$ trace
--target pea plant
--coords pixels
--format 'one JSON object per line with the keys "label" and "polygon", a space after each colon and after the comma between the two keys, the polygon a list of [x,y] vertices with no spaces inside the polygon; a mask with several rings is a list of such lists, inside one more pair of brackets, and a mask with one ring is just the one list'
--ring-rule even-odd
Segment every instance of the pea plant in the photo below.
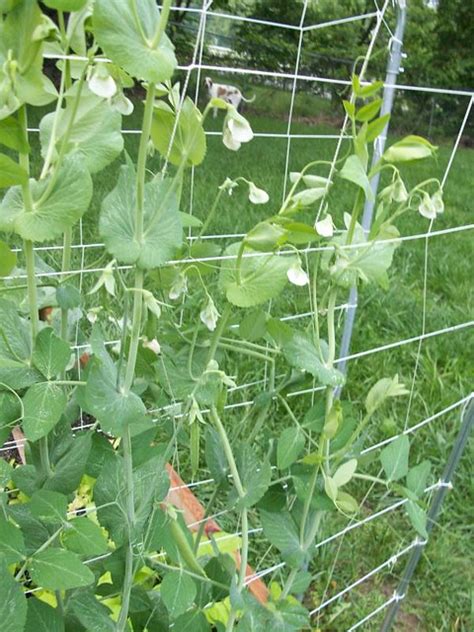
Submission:
{"label": "pea plant", "polygon": [[[164,0],[161,13],[153,0],[44,0],[47,16],[36,0],[0,0],[0,186],[6,189],[0,207],[0,250],[0,443],[19,427],[24,437],[25,463],[0,462],[0,618],[5,632],[33,629],[142,631],[177,630],[261,631],[267,624],[280,631],[309,630],[309,615],[300,598],[311,584],[315,546],[334,511],[353,519],[360,510],[360,500],[347,491],[360,478],[407,499],[406,510],[416,532],[426,537],[423,495],[431,469],[428,460],[409,468],[409,439],[404,435],[381,450],[378,476],[361,472],[360,454],[370,425],[390,399],[408,393],[398,376],[375,376],[362,406],[334,397],[346,378],[336,367],[336,306],[349,286],[389,285],[388,274],[400,236],[395,220],[414,211],[432,220],[444,210],[440,183],[432,178],[408,190],[399,168],[409,161],[430,158],[437,149],[421,137],[410,136],[391,145],[376,164],[369,168],[370,147],[385,128],[389,116],[379,116],[381,83],[365,84],[354,74],[351,99],[343,103],[353,132],[350,150],[337,162],[317,160],[290,175],[291,187],[281,206],[274,206],[264,188],[236,174],[224,180],[203,222],[180,210],[189,167],[198,167],[206,157],[205,119],[213,107],[224,111],[223,144],[232,152],[254,138],[250,124],[233,106],[215,98],[201,111],[171,78],[178,63],[166,31],[171,1]],[[274,208],[240,240],[222,249],[202,239],[227,197],[238,187],[248,190],[249,203]],[[74,227],[91,206],[98,207],[103,270],[93,287],[82,287],[72,266]],[[215,484],[198,529],[192,529],[184,510],[171,502],[168,463],[179,458],[189,477],[210,472]],[[256,595],[248,569],[250,525],[258,525],[284,566],[268,592]],[[268,367],[264,390],[239,420],[226,406],[228,394],[239,382],[242,364]],[[270,316],[264,306],[292,287],[308,295],[313,316],[306,328],[297,328]],[[135,105],[123,92],[138,82],[145,95],[137,160],[123,151],[122,117],[131,114]],[[364,204],[373,197],[369,180],[380,171],[388,182],[377,197],[375,220],[369,234],[358,223]],[[223,537],[218,525],[208,530],[206,520],[218,508],[229,509],[239,527],[240,537]],[[290,407],[287,390],[308,381],[324,388],[322,397]],[[115,186],[105,195],[93,190],[104,168],[118,158],[121,164]],[[34,246],[62,240],[62,258],[54,269]],[[352,208],[338,218],[331,206],[343,186],[352,190]],[[38,115],[40,152],[33,150],[28,131],[28,114]],[[51,78],[45,74],[45,55],[59,59]],[[78,360],[72,346],[79,340],[87,350]],[[273,419],[285,419],[285,429],[276,435]],[[314,223],[316,205],[323,213]]]}

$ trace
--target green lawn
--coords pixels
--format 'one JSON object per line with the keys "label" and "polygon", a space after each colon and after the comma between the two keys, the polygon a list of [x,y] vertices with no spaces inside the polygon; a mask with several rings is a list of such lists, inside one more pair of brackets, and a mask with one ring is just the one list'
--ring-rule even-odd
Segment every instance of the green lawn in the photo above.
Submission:
{"label": "green lawn", "polygon": [[[436,530],[417,571],[404,607],[406,613],[396,630],[470,630],[472,571],[469,536],[473,502],[469,452],[466,451]],[[257,221],[276,211],[283,192],[287,139],[258,138],[235,153],[225,150],[219,137],[211,136],[208,143],[208,154],[204,165],[196,170],[192,195],[189,180],[185,183],[183,209],[204,219],[214,199],[218,185],[227,177],[244,176],[269,192],[271,199],[266,207],[249,205],[244,188],[224,199],[214,223],[208,229],[215,234],[244,232]],[[371,288],[362,293],[352,345],[352,353],[421,334],[425,240],[407,241],[397,251],[389,291]],[[336,559],[328,594],[333,594],[382,562],[411,541],[413,533],[403,513],[391,513],[388,518],[378,519],[323,549],[316,559],[314,581],[306,600],[310,608],[318,605],[328,578],[327,570]],[[473,316],[472,271],[473,251],[471,230],[432,238],[429,242],[426,331],[433,331],[470,320]],[[472,388],[473,337],[469,328],[425,341],[422,347],[409,424],[414,424],[465,396]],[[410,386],[416,361],[417,343],[364,357],[350,364],[346,394],[353,402],[361,402],[370,386],[380,377],[398,373],[402,381]],[[391,595],[403,568],[403,561],[390,573],[382,572],[330,608],[317,624],[324,632],[345,630]],[[472,189],[470,181],[474,168],[474,151],[459,149],[445,189],[446,213],[435,222],[435,230],[467,224],[472,221]],[[435,480],[440,475],[459,427],[459,408],[417,431],[412,443],[412,463],[429,457],[433,463]],[[297,170],[310,160],[332,158],[335,140],[293,139],[290,148],[290,170]],[[118,161],[96,178],[94,201],[84,225],[84,240],[96,242],[99,201],[114,184],[117,174]],[[392,405],[388,415],[380,417],[371,429],[368,444],[392,435],[404,426],[407,398]],[[405,174],[411,185],[429,176],[443,174],[451,152],[451,145],[442,145],[437,162],[411,166]],[[287,289],[282,299],[272,306],[272,313],[279,316],[308,311],[308,298],[305,290]],[[287,126],[285,120],[250,114],[249,118],[255,131],[285,134]],[[330,198],[330,209],[338,226],[342,228],[342,213],[348,209],[351,191],[348,185]],[[290,421],[282,409],[275,409],[264,430],[266,436],[277,436]],[[429,222],[414,213],[399,225],[402,235],[426,232]],[[271,553],[262,559],[265,547],[258,535],[252,541],[252,562],[264,568],[276,561]],[[295,123],[290,131],[300,134],[336,133],[330,126]],[[251,381],[263,375],[263,366],[249,362],[246,366],[239,363],[239,375]],[[345,519],[332,515],[323,528],[328,536],[345,524]],[[233,402],[244,401],[257,395],[261,387],[250,388],[233,395]],[[290,402],[296,414],[309,406],[310,395]],[[126,148],[133,156],[137,149],[137,136],[127,135]],[[229,424],[238,423],[244,413],[239,409],[229,417]],[[376,503],[371,496],[365,506],[363,515],[369,515]],[[380,619],[375,618],[361,629],[376,630]],[[137,125],[138,112],[126,122],[130,129]],[[223,121],[209,121],[209,129],[218,130]],[[159,157],[151,160],[151,168],[159,168]],[[361,485],[357,497],[362,497],[367,488]],[[88,274],[86,287],[96,279]],[[233,524],[222,521],[231,530]],[[341,292],[340,302],[346,301]]]}

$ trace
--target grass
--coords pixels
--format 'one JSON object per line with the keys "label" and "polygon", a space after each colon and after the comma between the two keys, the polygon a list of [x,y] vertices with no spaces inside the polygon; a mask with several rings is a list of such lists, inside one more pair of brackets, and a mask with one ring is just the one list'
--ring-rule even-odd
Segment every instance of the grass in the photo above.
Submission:
{"label": "grass", "polygon": [[[470,563],[469,526],[472,522],[473,494],[468,450],[466,451],[436,529],[412,583],[397,630],[471,630],[472,570]],[[287,139],[256,139],[236,154],[225,150],[219,137],[209,137],[207,158],[203,166],[196,171],[192,197],[189,180],[184,189],[182,209],[203,218],[213,202],[218,185],[227,177],[244,176],[269,191],[272,201],[265,207],[251,206],[243,189],[224,199],[210,231],[217,234],[245,232],[257,221],[276,211],[283,192]],[[355,352],[418,335],[422,328],[424,240],[405,242],[397,251],[388,292],[372,287],[361,293],[351,350]],[[472,319],[473,309],[472,276],[473,247],[470,231],[431,238],[429,242],[426,330],[433,331]],[[473,342],[469,329],[429,339],[423,343],[409,422],[413,424],[464,396],[471,390]],[[412,539],[413,534],[403,513],[392,513],[388,519],[378,519],[345,537],[341,543],[328,594],[333,594],[382,562]],[[380,377],[398,373],[402,381],[410,386],[416,361],[417,344],[410,344],[385,352],[371,355],[350,363],[346,396],[356,403],[361,403],[371,385]],[[403,568],[403,561],[390,572],[379,574],[328,610],[317,624],[324,632],[345,630],[391,595]],[[459,149],[445,189],[446,213],[436,221],[435,229],[440,229],[467,224],[472,221],[472,194],[469,181],[474,169],[474,151]],[[412,464],[428,457],[432,460],[435,480],[440,476],[459,427],[459,413],[457,409],[416,433],[412,442]],[[334,140],[293,139],[290,149],[290,170],[297,170],[311,160],[332,158],[335,147]],[[116,180],[118,160],[96,178],[93,203],[84,225],[85,241],[97,241],[97,223],[100,201]],[[367,444],[392,435],[404,426],[407,399],[396,403],[372,425]],[[334,546],[325,547],[315,559],[315,579],[306,598],[310,607],[317,605],[329,575],[318,570],[330,567],[338,547],[337,541]],[[442,144],[437,163],[415,164],[405,171],[411,185],[431,175],[443,175],[451,152],[450,144]],[[272,306],[272,313],[279,315],[307,311],[308,297],[304,290],[288,288],[281,300]],[[287,123],[282,116],[261,115],[249,114],[254,131],[286,133]],[[342,227],[342,213],[349,208],[352,192],[349,184],[330,198],[330,209],[338,226]],[[292,125],[291,132],[301,134],[336,133],[330,125],[300,120]],[[282,410],[276,410],[267,421],[265,435],[275,437],[291,422]],[[428,222],[414,213],[400,224],[401,234],[424,233]],[[249,381],[262,374],[263,366],[239,362],[239,379]],[[328,535],[344,525],[346,521],[331,513],[331,522],[324,525]],[[260,559],[265,548],[258,537],[252,540],[253,564]],[[288,98],[277,94],[270,110],[283,111],[288,104]],[[303,397],[291,403],[297,415],[309,406],[310,397]],[[125,148],[133,157],[137,150],[137,136],[127,135]],[[309,116],[311,108],[304,97],[296,105],[301,117]],[[381,619],[376,617],[362,629],[375,631]],[[140,111],[126,122],[129,128],[137,127]],[[239,393],[243,400],[257,395],[254,389]],[[209,121],[209,129],[220,129],[221,118]],[[370,514],[374,506],[370,497],[363,511]],[[356,493],[360,499],[367,488],[361,485]],[[160,165],[156,156],[150,163],[152,170]],[[271,556],[262,561],[263,567],[272,562]],[[229,421],[238,423],[241,417],[236,414]],[[89,275],[86,286],[94,280]]]}

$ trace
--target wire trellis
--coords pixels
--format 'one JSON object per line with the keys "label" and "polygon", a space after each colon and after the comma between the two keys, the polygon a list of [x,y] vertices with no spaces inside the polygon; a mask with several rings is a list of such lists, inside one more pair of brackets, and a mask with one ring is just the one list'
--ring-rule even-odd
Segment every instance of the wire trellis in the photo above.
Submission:
{"label": "wire trellis", "polygon": [[[350,86],[351,81],[311,75],[300,72],[300,62],[306,34],[317,30],[377,18],[363,67],[365,71],[380,31],[384,28],[390,30],[385,19],[393,4],[386,0],[381,8],[374,0],[374,10],[316,24],[305,24],[309,0],[295,4],[295,11],[301,11],[298,24],[285,24],[241,15],[210,10],[213,0],[203,0],[202,7],[172,7],[173,11],[188,12],[200,17],[192,62],[177,68],[186,72],[186,87],[193,72],[197,75],[195,99],[199,98],[202,71],[231,75],[292,81],[292,85],[286,132],[256,132],[255,137],[271,140],[282,139],[286,141],[282,178],[284,195],[286,188],[295,143],[301,140],[337,140],[333,161],[334,166],[343,142],[353,138],[346,130],[347,116],[339,134],[293,133],[295,102],[299,83]],[[247,23],[250,28],[257,25],[279,29],[283,37],[286,30],[298,33],[298,43],[293,72],[226,66],[203,63],[203,53],[206,42],[206,22],[208,18],[231,22]],[[424,241],[423,300],[421,334],[388,342],[338,358],[335,362],[350,362],[417,343],[411,390],[403,431],[367,447],[360,454],[365,455],[385,447],[403,435],[413,434],[450,414],[456,414],[473,399],[474,393],[470,393],[411,425],[412,415],[411,406],[416,386],[423,342],[432,338],[468,330],[474,326],[473,319],[428,332],[426,327],[429,245],[432,239],[469,231],[474,228],[472,223],[435,230],[431,221],[428,231],[406,235],[386,242],[401,242]],[[321,602],[310,614],[316,616],[332,604],[337,603],[353,590],[378,573],[393,569],[397,562],[417,548],[425,546],[426,542],[415,538],[380,564]],[[415,92],[464,97],[468,98],[468,104],[442,179],[442,187],[446,184],[472,109],[474,93],[466,90],[407,85],[397,82],[384,84],[385,88]],[[103,249],[101,242],[87,243],[84,237],[83,221],[79,223],[78,242],[72,245],[72,249],[79,252],[80,265],[66,271],[37,272],[37,279],[79,276],[79,286],[82,290],[85,275],[101,273],[105,268],[101,266],[86,267],[86,251]],[[337,541],[341,541],[351,532],[395,512],[407,503],[407,499],[402,499],[368,515],[359,520],[352,519],[342,528],[327,536],[314,546],[319,549]],[[266,371],[264,378],[241,384],[228,390],[232,399],[243,392],[244,401],[232,401],[225,406],[226,410],[245,409],[254,403],[254,397],[248,397],[253,388],[256,396],[267,384],[268,377]],[[354,623],[349,631],[358,629],[390,606],[404,599],[405,595],[395,592],[386,601]],[[237,258],[231,254],[172,260],[165,265],[189,263],[220,263]],[[149,411],[158,424],[166,415],[179,420],[181,413],[180,406],[174,404]],[[246,580],[247,585],[260,578],[275,576],[285,566],[283,562],[258,571]],[[204,234],[203,239],[221,241],[243,237],[241,233]],[[286,396],[292,398],[313,394],[324,389],[313,384],[311,388],[289,391]],[[89,348],[79,340],[79,325],[76,324],[73,349],[78,356]],[[442,488],[452,488],[452,481],[441,480],[426,488],[424,494],[430,494]],[[186,488],[195,490],[215,483],[211,477],[185,484]],[[295,320],[312,317],[313,311],[278,316],[282,321]],[[63,245],[48,245],[34,248],[38,253],[62,251]],[[332,247],[318,246],[301,249],[302,254],[329,251]],[[77,55],[46,55],[52,59],[88,60]],[[194,170],[191,175],[190,208],[192,213],[195,193]],[[203,519],[207,520],[231,514],[232,509],[225,509]],[[356,306],[348,302],[340,303],[338,310],[342,314]],[[0,453],[11,449],[18,445],[16,441],[8,441],[0,449]],[[25,279],[26,275],[18,274],[2,278],[4,282]],[[129,135],[140,134],[139,129],[123,129],[123,133]],[[249,535],[257,536],[263,532],[259,526],[250,530]],[[352,249],[368,247],[366,243],[340,247]],[[92,426],[81,417],[80,429],[85,430]],[[263,257],[266,253],[245,253],[244,257]],[[209,137],[221,136],[222,132],[206,131]],[[282,250],[280,256],[293,255],[293,250]],[[105,342],[109,346],[117,345],[118,339]],[[224,537],[232,538],[241,534],[237,531]],[[126,271],[130,266],[117,266],[117,270]],[[38,133],[39,129],[31,126],[30,133]],[[86,511],[96,512],[101,507],[92,507]],[[107,58],[99,57],[97,61],[107,63]],[[101,558],[91,558],[89,564]]]}

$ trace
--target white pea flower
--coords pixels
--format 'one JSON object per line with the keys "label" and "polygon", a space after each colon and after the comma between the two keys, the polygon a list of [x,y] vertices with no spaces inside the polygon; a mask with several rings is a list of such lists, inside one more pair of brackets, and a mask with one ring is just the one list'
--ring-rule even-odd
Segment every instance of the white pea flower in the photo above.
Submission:
{"label": "white pea flower", "polygon": [[88,86],[91,92],[100,97],[109,99],[115,95],[117,91],[117,86],[113,78],[108,71],[105,63],[98,63],[91,72],[88,81]]}
{"label": "white pea flower", "polygon": [[426,218],[432,220],[436,219],[437,212],[437,208],[436,204],[433,200],[433,198],[429,196],[429,194],[425,192],[422,200],[418,207],[418,210],[421,215]]}
{"label": "white pea flower", "polygon": [[222,191],[227,191],[230,197],[233,193],[233,189],[238,187],[238,183],[237,182],[230,179],[230,178],[226,177],[226,178],[222,185],[221,185],[217,188]]}
{"label": "white pea flower", "polygon": [[152,314],[156,316],[156,318],[160,318],[161,314],[161,308],[159,302],[155,298],[152,293],[147,290],[143,290],[144,303],[146,307]]}
{"label": "white pea flower", "polygon": [[183,294],[187,293],[187,280],[186,276],[181,273],[176,277],[169,291],[169,298],[172,300],[176,300]]}
{"label": "white pea flower", "polygon": [[103,285],[106,290],[111,296],[115,296],[115,285],[114,270],[115,260],[112,260],[104,269],[96,284],[94,286],[89,292],[89,294],[93,294],[97,292]]}
{"label": "white pea flower", "polygon": [[143,340],[143,345],[142,343],[143,348],[149,349],[157,355],[161,354],[161,347],[157,339],[155,337],[151,340],[145,337]]}
{"label": "white pea flower", "polygon": [[431,201],[434,207],[435,211],[437,215],[443,213],[445,208],[444,203],[442,196],[442,190],[440,189],[431,197]]}
{"label": "white pea flower", "polygon": [[113,110],[125,116],[132,114],[134,106],[131,100],[126,97],[122,91],[117,91],[109,100],[110,105]]}
{"label": "white pea flower", "polygon": [[402,179],[398,178],[393,184],[392,198],[395,202],[402,203],[407,201],[409,196],[405,185]]}
{"label": "white pea flower", "polygon": [[256,186],[253,182],[249,182],[249,200],[254,204],[265,204],[269,201],[269,197],[268,193],[264,190]]}
{"label": "white pea flower", "polygon": [[205,326],[211,331],[214,331],[216,327],[218,319],[220,315],[216,308],[214,303],[211,297],[209,297],[205,307],[200,313],[200,319]]}
{"label": "white pea flower", "polygon": [[331,214],[327,214],[324,219],[320,220],[315,223],[315,229],[318,234],[323,237],[332,237],[334,232],[334,226]]}
{"label": "white pea flower", "polygon": [[309,283],[309,279],[308,275],[301,265],[301,261],[298,261],[290,266],[287,272],[287,276],[289,281],[293,284],[301,287],[306,285]]}
{"label": "white pea flower", "polygon": [[236,111],[235,107],[229,106],[224,122],[223,141],[226,147],[231,150],[236,151],[240,148],[242,143],[250,142],[253,139],[254,135],[250,125],[246,119]]}
{"label": "white pea flower", "polygon": [[96,308],[91,308],[86,314],[87,319],[91,324],[95,324],[98,318],[98,314],[102,309],[102,307],[94,307]]}

